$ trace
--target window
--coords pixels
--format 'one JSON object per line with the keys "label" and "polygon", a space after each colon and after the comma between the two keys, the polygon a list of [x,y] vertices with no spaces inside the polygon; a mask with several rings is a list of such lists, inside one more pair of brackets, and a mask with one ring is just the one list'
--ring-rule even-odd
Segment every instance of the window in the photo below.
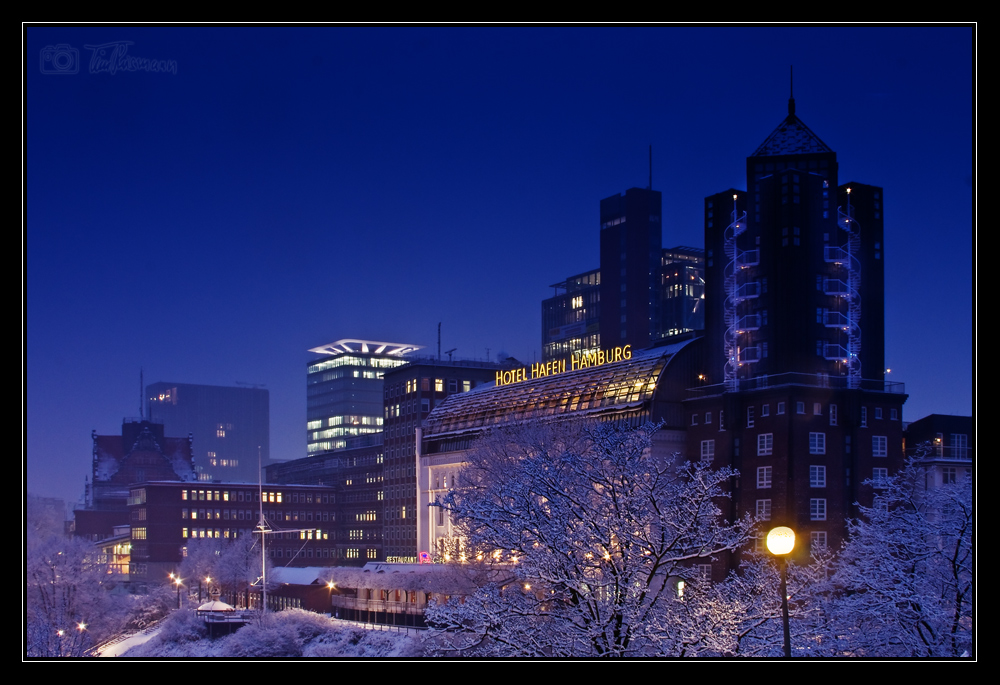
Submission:
{"label": "window", "polygon": [[876,407],[874,413],[874,419],[879,420],[883,418],[882,413],[882,408],[880,407]]}
{"label": "window", "polygon": [[867,427],[867,407],[861,407],[861,427]]}
{"label": "window", "polygon": [[837,426],[838,417],[837,416],[837,404],[829,404],[829,421],[831,426]]}
{"label": "window", "polygon": [[784,415],[785,413],[785,402],[778,402],[777,405],[777,414],[780,415]]}
{"label": "window", "polygon": [[444,392],[444,379],[435,379],[435,392]]}
{"label": "window", "polygon": [[968,438],[967,434],[951,434],[951,440],[952,458],[961,459],[968,459]]}
{"label": "window", "polygon": [[718,423],[720,432],[721,431],[725,430],[724,419],[724,411],[720,409],[718,418],[719,424]]}
{"label": "window", "polygon": [[771,519],[771,499],[758,499],[756,502],[756,515],[761,519],[766,521]]}
{"label": "window", "polygon": [[768,466],[764,467],[758,467],[757,472],[757,487],[760,489],[770,488],[772,483],[772,467]]}
{"label": "window", "polygon": [[713,423],[712,422],[712,416],[711,412],[706,412],[705,415],[704,420],[705,425]]}
{"label": "window", "polygon": [[890,411],[890,420],[898,420],[898,410],[895,408],[891,408]]}
{"label": "window", "polygon": [[758,456],[772,455],[773,441],[773,433],[766,433],[757,435],[757,452]]}
{"label": "window", "polygon": [[888,476],[888,468],[874,468],[872,479],[874,489],[881,489],[886,487]]}
{"label": "window", "polygon": [[454,393],[458,391],[458,383],[457,379],[448,379],[448,393]]}
{"label": "window", "polygon": [[814,552],[821,552],[827,550],[827,533],[824,531],[812,531],[810,534],[810,549]]}
{"label": "window", "polygon": [[796,413],[799,414],[804,414],[805,412],[805,407],[804,402],[797,402],[796,405]]}
{"label": "window", "polygon": [[822,465],[810,465],[810,487],[826,487],[826,467]]}
{"label": "window", "polygon": [[701,441],[701,459],[704,461],[710,461],[714,458],[715,450],[715,439],[711,440],[705,440]]}
{"label": "window", "polygon": [[825,454],[825,433],[817,432],[811,432],[809,436],[809,448],[810,454]]}
{"label": "window", "polygon": [[770,415],[769,408],[769,404],[763,404],[762,407],[761,417],[766,417]]}
{"label": "window", "polygon": [[747,409],[747,423],[746,428],[753,428],[755,424],[755,415],[753,406],[749,406]]}
{"label": "window", "polygon": [[942,484],[945,485],[953,484],[957,483],[957,469],[954,467],[942,467]]}
{"label": "window", "polygon": [[691,417],[691,425],[693,426],[698,425],[698,414],[692,414]]}
{"label": "window", "polygon": [[820,403],[814,403],[813,410],[814,415],[818,416],[822,415],[822,404]]}
{"label": "window", "polygon": [[810,519],[816,521],[826,521],[826,498],[812,498],[810,501]]}
{"label": "window", "polygon": [[872,436],[872,457],[887,457],[887,436]]}

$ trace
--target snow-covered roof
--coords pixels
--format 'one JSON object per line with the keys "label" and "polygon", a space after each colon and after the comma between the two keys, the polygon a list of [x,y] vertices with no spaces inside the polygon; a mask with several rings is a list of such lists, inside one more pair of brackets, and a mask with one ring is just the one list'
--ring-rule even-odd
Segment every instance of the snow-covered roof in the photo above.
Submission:
{"label": "snow-covered roof", "polygon": [[563,415],[583,416],[639,409],[653,397],[661,374],[675,354],[691,340],[633,353],[631,359],[536,378],[498,387],[494,383],[480,386],[469,392],[451,395],[435,408],[423,423],[425,438],[478,429],[519,421]]}
{"label": "snow-covered roof", "polygon": [[277,567],[270,570],[269,581],[295,585],[309,585],[326,582],[325,576],[329,571],[329,567]]}
{"label": "snow-covered roof", "polygon": [[198,607],[198,611],[228,612],[232,612],[235,611],[234,607],[224,602],[218,601],[216,600],[207,602]]}
{"label": "snow-covered roof", "polygon": [[757,149],[753,154],[752,157],[787,155],[809,153],[823,153],[833,151],[794,114],[790,113]]}
{"label": "snow-covered roof", "polygon": [[486,582],[507,579],[512,575],[505,565],[489,566],[477,563],[463,564],[382,564],[369,564],[362,568],[352,567],[331,567],[325,569],[324,582],[333,581],[337,587],[356,589],[378,589],[434,592],[446,594],[470,594]]}

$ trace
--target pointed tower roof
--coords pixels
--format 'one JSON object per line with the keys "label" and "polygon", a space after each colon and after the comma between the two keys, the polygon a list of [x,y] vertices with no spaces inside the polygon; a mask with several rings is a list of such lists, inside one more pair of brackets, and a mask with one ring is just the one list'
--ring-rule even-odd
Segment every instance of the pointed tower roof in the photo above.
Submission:
{"label": "pointed tower roof", "polygon": [[792,73],[789,69],[788,108],[788,115],[754,152],[750,157],[772,157],[778,155],[798,155],[811,152],[834,152],[795,115],[795,92],[793,88]]}
{"label": "pointed tower roof", "polygon": [[793,113],[790,113],[757,149],[751,156],[755,157],[785,155],[809,153],[819,153],[832,152],[832,150]]}
{"label": "pointed tower roof", "polygon": [[751,157],[787,155],[809,153],[827,153],[833,151],[796,116],[794,98],[790,97],[788,106],[789,114],[756,150]]}

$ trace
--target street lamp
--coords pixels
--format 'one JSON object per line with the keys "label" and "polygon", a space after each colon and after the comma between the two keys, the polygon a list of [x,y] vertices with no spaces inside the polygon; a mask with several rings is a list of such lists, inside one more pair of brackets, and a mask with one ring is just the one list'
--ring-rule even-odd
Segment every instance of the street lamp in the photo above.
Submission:
{"label": "street lamp", "polygon": [[176,586],[177,598],[177,608],[180,609],[181,607],[180,588],[181,590],[181,580],[178,576],[174,580]]}
{"label": "street lamp", "polygon": [[784,649],[784,658],[791,658],[789,621],[787,595],[787,557],[794,547],[795,541],[795,532],[790,528],[782,526],[775,528],[768,532],[766,542],[769,552],[777,558],[780,571],[780,590],[782,606]]}

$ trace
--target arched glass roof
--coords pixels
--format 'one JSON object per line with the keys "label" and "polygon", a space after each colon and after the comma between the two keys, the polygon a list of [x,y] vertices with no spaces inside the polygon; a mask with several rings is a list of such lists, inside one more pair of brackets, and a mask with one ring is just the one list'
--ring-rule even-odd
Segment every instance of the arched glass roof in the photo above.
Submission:
{"label": "arched glass roof", "polygon": [[688,341],[634,353],[631,359],[527,380],[498,387],[493,384],[480,386],[471,391],[450,396],[434,409],[423,423],[423,438],[435,437],[519,421],[564,415],[584,416],[644,409],[653,397],[659,377],[669,361]]}

